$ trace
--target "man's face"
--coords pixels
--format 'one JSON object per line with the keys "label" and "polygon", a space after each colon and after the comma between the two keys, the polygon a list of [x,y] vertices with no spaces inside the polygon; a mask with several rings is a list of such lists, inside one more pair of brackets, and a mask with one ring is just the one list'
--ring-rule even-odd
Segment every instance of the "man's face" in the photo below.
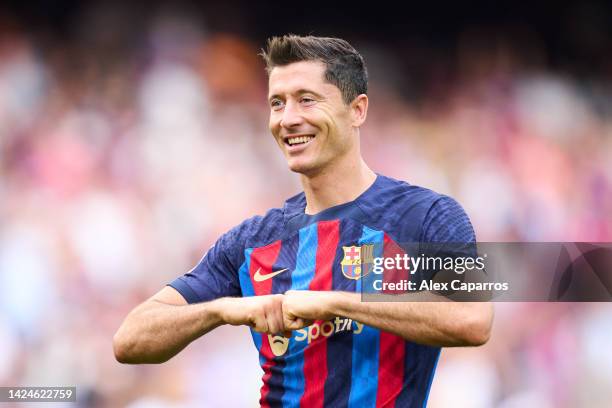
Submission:
{"label": "man's face", "polygon": [[349,152],[355,142],[352,131],[351,108],[343,102],[341,92],[336,86],[325,81],[324,77],[325,67],[324,63],[316,61],[303,61],[273,68],[269,77],[269,98],[270,112],[269,127],[287,160],[289,168],[293,171],[307,175],[316,174]]}

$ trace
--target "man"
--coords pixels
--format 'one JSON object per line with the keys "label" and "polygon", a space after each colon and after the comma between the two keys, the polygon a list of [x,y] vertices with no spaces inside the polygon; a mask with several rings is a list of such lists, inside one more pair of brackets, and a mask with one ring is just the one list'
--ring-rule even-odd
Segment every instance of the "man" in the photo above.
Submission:
{"label": "man", "polygon": [[328,407],[421,406],[425,405],[441,346],[479,346],[488,340],[492,319],[492,307],[487,303],[361,302],[360,270],[346,266],[365,248],[387,248],[389,243],[412,242],[475,242],[473,228],[461,207],[451,198],[374,173],[361,158],[359,128],[365,122],[368,108],[367,75],[363,58],[343,39],[290,35],[272,38],[263,54],[269,76],[270,130],[286,158],[289,168],[300,175],[304,192],[287,200],[283,206],[247,220],[220,237],[196,267],[135,308],[127,317],[114,338],[115,356],[122,363],[161,363],[171,358],[194,340],[223,324],[250,326],[264,372],[260,402],[261,406],[324,406]]}

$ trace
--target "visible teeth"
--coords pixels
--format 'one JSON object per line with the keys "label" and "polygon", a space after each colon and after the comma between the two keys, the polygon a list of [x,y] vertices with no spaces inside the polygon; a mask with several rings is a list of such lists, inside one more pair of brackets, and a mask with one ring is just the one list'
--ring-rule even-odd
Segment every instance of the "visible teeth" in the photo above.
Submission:
{"label": "visible teeth", "polygon": [[298,137],[294,137],[290,138],[287,140],[289,145],[299,144],[301,143],[305,143],[309,141],[315,137],[311,136],[300,136]]}

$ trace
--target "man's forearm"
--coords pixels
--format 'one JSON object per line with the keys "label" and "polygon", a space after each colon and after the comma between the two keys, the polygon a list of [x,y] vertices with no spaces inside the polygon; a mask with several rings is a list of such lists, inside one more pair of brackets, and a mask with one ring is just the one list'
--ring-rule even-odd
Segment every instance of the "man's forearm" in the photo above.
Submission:
{"label": "man's forearm", "polygon": [[221,311],[223,298],[209,302],[189,305],[170,305],[154,300],[144,303],[133,310],[126,318],[114,337],[114,347],[117,360],[123,363],[137,364],[142,363],[160,363],[168,360],[186,347],[189,343],[222,324]]}
{"label": "man's forearm", "polygon": [[423,344],[435,346],[477,346],[485,343],[489,338],[493,314],[492,304],[487,303],[465,302],[425,302],[421,301],[415,302],[404,301],[392,302],[362,302],[360,294],[344,292],[330,292],[331,296],[328,301],[331,314],[346,317],[376,328],[396,334],[408,340]]}

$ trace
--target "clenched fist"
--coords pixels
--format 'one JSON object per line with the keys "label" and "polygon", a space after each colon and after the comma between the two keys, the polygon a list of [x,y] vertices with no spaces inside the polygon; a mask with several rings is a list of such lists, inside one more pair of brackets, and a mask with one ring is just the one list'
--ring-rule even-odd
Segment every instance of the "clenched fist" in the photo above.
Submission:
{"label": "clenched fist", "polygon": [[336,294],[334,292],[316,291],[306,291],[290,290],[286,292],[282,301],[282,309],[284,330],[297,330],[310,325],[316,320],[331,320],[336,316],[332,313],[333,307],[333,302]]}
{"label": "clenched fist", "polygon": [[291,332],[310,325],[316,320],[332,320],[335,316],[332,312],[334,298],[337,294],[333,292],[315,291],[305,291],[289,290],[284,294],[268,295],[237,298],[225,298],[222,310],[222,322],[232,325],[247,325],[257,332],[276,335],[282,334],[290,338]]}
{"label": "clenched fist", "polygon": [[284,297],[282,294],[272,295],[257,296],[238,298],[226,298],[223,306],[222,319],[225,323],[232,325],[248,325],[256,331],[262,333],[278,334],[281,333],[288,335],[284,327],[283,312],[282,306]]}

